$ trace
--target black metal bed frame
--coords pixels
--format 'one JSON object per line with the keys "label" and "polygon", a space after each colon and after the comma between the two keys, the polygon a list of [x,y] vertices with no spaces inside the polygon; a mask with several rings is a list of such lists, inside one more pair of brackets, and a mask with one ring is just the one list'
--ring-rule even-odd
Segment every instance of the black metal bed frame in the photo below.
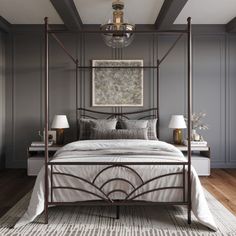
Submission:
{"label": "black metal bed frame", "polygon": [[[187,69],[188,89],[187,98],[188,110],[188,125],[188,156],[187,161],[183,162],[125,162],[70,162],[58,162],[49,160],[48,149],[48,139],[45,139],[45,205],[44,209],[45,215],[45,223],[48,224],[48,207],[51,205],[108,205],[117,206],[117,212],[116,217],[119,218],[119,206],[124,205],[187,205],[188,211],[188,223],[191,224],[191,126],[192,104],[192,42],[191,19],[189,16],[187,28],[186,30],[158,31],[134,31],[137,33],[146,33],[161,34],[172,33],[174,34],[179,33],[180,35],[164,56],[159,60],[157,60],[157,66],[150,66],[136,67],[139,68],[150,68],[157,69],[157,78],[159,78],[159,69],[160,65],[175,46],[184,33],[187,35],[187,53],[188,65]],[[50,29],[48,23],[48,18],[45,17],[45,89],[45,136],[48,137],[49,121],[48,117],[49,111],[49,91],[48,87],[49,81],[49,34],[53,37],[69,57],[75,64],[76,78],[76,109],[77,129],[79,116],[78,111],[83,117],[89,116],[84,113],[89,112],[96,114],[119,117],[126,117],[129,115],[146,112],[154,113],[144,118],[155,117],[159,120],[159,109],[155,108],[133,112],[123,112],[121,107],[114,107],[115,111],[110,113],[90,110],[78,107],[78,95],[77,91],[78,83],[78,69],[92,69],[98,67],[88,66],[79,66],[78,59],[73,57],[60,40],[55,33],[65,32],[63,31]],[[62,165],[92,165],[105,166],[93,177],[92,182],[80,176],[70,174],[56,171],[54,166],[59,166]],[[154,202],[137,200],[137,198],[144,195],[152,192],[168,190],[177,189],[182,190],[182,201],[172,202]],[[141,175],[132,166],[153,165],[158,166],[162,165],[169,166],[180,166],[180,169],[176,172],[163,175],[158,175],[148,180],[144,181]],[[61,202],[54,200],[53,194],[56,189],[79,191],[95,196],[101,200],[91,201]],[[101,174],[112,168],[120,168],[128,170],[134,174],[140,180],[140,184],[137,185],[121,177],[117,177],[106,180],[102,185],[98,186],[96,181]],[[159,188],[156,188],[141,192],[140,191],[146,184],[175,175],[182,175],[182,184],[178,186],[167,186]],[[95,192],[91,190],[77,188],[69,186],[59,186],[55,185],[53,180],[56,175],[73,178],[86,183],[92,187]],[[130,186],[131,191],[128,192],[122,189],[114,189],[109,192],[104,191],[104,186],[115,181],[122,181]],[[109,196],[116,192],[123,193],[125,197],[122,199],[113,199]],[[85,33],[101,33],[101,31],[86,31]],[[159,124],[157,124],[157,133],[159,137]],[[187,181],[185,178],[185,174],[187,171]],[[157,104],[159,104],[159,98],[157,98]],[[104,68],[115,68],[113,67],[101,67]],[[121,67],[124,68],[134,68],[132,67]]]}

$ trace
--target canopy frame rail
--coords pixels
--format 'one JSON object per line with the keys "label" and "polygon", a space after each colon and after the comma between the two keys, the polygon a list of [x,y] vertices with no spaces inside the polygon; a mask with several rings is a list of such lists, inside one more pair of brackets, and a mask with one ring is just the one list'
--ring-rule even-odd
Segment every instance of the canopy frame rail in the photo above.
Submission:
{"label": "canopy frame rail", "polygon": [[[151,30],[149,31],[137,30],[133,33],[148,34],[180,34],[180,35],[162,58],[161,60],[157,59],[157,66],[147,66],[139,67],[137,68],[150,69],[157,69],[157,78],[159,78],[160,69],[160,65],[165,59],[173,49],[184,33],[187,35],[187,99],[187,113],[188,121],[187,125],[188,131],[187,130],[188,142],[188,148],[187,171],[187,195],[186,204],[188,208],[188,223],[191,224],[191,210],[192,206],[191,201],[191,147],[192,123],[191,119],[192,115],[192,37],[191,16],[187,20],[187,30],[175,30],[159,31]],[[62,30],[54,30],[50,29],[48,22],[48,18],[45,16],[44,23],[45,21],[44,28],[44,58],[45,56],[44,65],[44,82],[44,91],[45,104],[44,108],[45,114],[44,126],[45,130],[45,136],[48,137],[49,121],[49,56],[49,35],[51,35],[75,65],[76,75],[76,92],[78,88],[78,69],[87,69],[102,68],[102,67],[84,66],[79,66],[78,58],[74,57],[66,48],[61,40],[57,37],[56,33],[61,33],[66,31]],[[45,220],[46,225],[48,222],[48,208],[50,204],[49,199],[49,192],[48,167],[50,166],[49,157],[48,143],[48,139],[45,139],[45,176],[44,180],[45,190],[45,202],[44,206]],[[105,31],[105,32],[97,30],[84,30],[82,31],[73,31],[73,33],[83,33],[81,34],[90,33],[111,33],[114,31]],[[78,107],[78,94],[76,94],[76,110]],[[158,90],[159,88],[159,80],[157,83]],[[134,67],[122,67],[125,68],[136,68]],[[156,99],[159,105],[159,98]],[[109,67],[104,67],[105,68],[111,68]],[[119,109],[122,111],[122,108]],[[118,205],[121,203],[117,203]]]}
{"label": "canopy frame rail", "polygon": [[[84,69],[103,68],[128,68],[126,69],[133,68],[151,68],[155,69],[159,68],[160,65],[169,54],[175,46],[180,39],[181,39],[183,35],[188,33],[188,29],[186,30],[178,30],[156,31],[152,30],[146,31],[148,30],[143,31],[143,30],[138,31],[138,30],[133,32],[143,34],[147,33],[156,34],[168,34],[166,33],[175,34],[180,34],[176,41],[172,44],[170,48],[162,58],[163,59],[157,60],[160,62],[155,66],[148,66],[128,67],[116,67],[102,66],[98,67],[92,66],[79,66],[78,63],[78,58],[75,58],[64,45],[62,41],[57,37],[56,33],[64,32],[68,32],[67,30],[51,30],[49,25],[48,23],[48,19],[46,16],[45,19],[47,19],[47,34],[51,35],[55,40],[58,44],[69,57],[78,67],[79,68]],[[93,31],[90,30],[86,31],[71,31],[69,32],[79,33],[99,33],[97,34],[106,33],[114,33],[117,31],[103,31],[95,30]],[[124,33],[130,33],[130,31],[121,31]]]}
{"label": "canopy frame rail", "polygon": [[[117,31],[111,30],[104,31],[100,30],[80,30],[82,31],[70,30],[69,31],[66,29],[50,29],[49,28],[48,33],[52,34],[55,33],[69,33],[67,32],[78,34],[78,33],[83,34],[93,34],[110,33],[117,33]],[[173,34],[180,34],[184,33],[186,34],[188,33],[187,29],[183,29],[179,30],[178,29],[176,30],[138,30],[132,31],[132,33],[137,34]],[[121,31],[119,32],[126,33],[131,33],[131,31],[127,30],[129,31]]]}

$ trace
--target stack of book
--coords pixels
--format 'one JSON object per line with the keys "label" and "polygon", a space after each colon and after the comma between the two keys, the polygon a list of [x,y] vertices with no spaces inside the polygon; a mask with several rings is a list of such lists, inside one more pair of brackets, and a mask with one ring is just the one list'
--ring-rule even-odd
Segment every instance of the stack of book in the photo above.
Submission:
{"label": "stack of book", "polygon": [[[42,141],[33,141],[31,144],[31,146],[38,147],[44,147],[45,145],[46,144]],[[50,140],[48,143],[48,146],[52,146],[53,144],[52,140],[51,142]]]}
{"label": "stack of book", "polygon": [[[191,146],[207,146],[207,141],[191,141]],[[184,140],[184,145],[188,146],[186,145],[188,145],[188,140]]]}

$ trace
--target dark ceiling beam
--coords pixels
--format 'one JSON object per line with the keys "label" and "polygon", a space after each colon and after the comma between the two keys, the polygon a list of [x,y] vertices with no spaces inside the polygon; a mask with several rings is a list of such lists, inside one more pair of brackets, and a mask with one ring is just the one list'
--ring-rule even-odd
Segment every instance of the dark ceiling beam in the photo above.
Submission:
{"label": "dark ceiling beam", "polygon": [[10,32],[11,26],[11,24],[1,16],[0,17],[0,30],[2,30],[6,32]]}
{"label": "dark ceiling beam", "polygon": [[226,24],[226,31],[230,33],[231,32],[236,32],[236,17],[234,18]]}
{"label": "dark ceiling beam", "polygon": [[186,4],[188,0],[165,0],[159,13],[156,20],[155,24],[157,29],[160,30],[166,30],[170,28],[185,5]]}
{"label": "dark ceiling beam", "polygon": [[50,0],[52,4],[60,16],[64,23],[66,27],[70,30],[80,30],[83,28],[83,24],[79,14],[73,0]]}

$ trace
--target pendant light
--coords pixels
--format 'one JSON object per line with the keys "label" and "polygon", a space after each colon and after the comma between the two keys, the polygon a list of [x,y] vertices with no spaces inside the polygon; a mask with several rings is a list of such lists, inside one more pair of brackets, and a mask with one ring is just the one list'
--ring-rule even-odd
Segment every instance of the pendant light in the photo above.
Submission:
{"label": "pendant light", "polygon": [[[105,42],[107,46],[114,48],[121,48],[129,46],[133,40],[134,36],[135,25],[124,22],[124,11],[123,13],[124,6],[124,2],[120,0],[115,0],[112,2],[113,14],[113,18],[111,19],[105,24],[100,27],[101,31],[116,31],[114,32],[103,32],[102,35]],[[129,31],[131,32],[126,32]]]}

